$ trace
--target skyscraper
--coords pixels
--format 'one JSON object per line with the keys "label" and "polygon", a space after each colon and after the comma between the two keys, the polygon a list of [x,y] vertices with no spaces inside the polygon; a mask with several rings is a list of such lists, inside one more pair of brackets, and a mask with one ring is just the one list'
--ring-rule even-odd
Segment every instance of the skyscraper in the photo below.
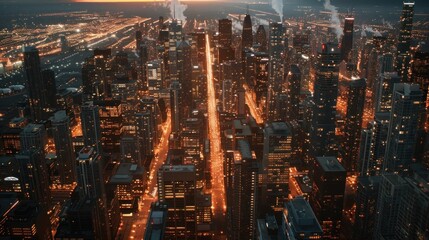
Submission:
{"label": "skyscraper", "polygon": [[311,141],[313,148],[313,156],[327,156],[336,154],[335,128],[336,124],[336,107],[338,92],[338,79],[339,73],[340,53],[337,46],[332,43],[327,43],[322,45],[322,49],[318,54],[318,61],[316,69],[316,77],[314,85],[314,90],[313,99],[314,103],[311,134]]}
{"label": "skyscraper", "polygon": [[399,84],[395,84],[392,100],[392,108],[390,116],[389,127],[387,138],[386,150],[383,165],[384,170],[390,172],[398,172],[408,171],[409,166],[413,161],[413,157],[417,140],[417,132],[422,112],[423,114],[424,105],[422,99],[423,94],[418,85],[405,83],[401,83]]}
{"label": "skyscraper", "polygon": [[267,94],[267,118],[271,121],[278,119],[278,114],[276,110],[276,99],[278,95],[282,92],[283,88],[283,79],[284,75],[283,62],[283,57],[284,47],[283,43],[285,31],[284,27],[282,23],[270,23],[269,28],[269,35],[268,48],[270,60],[269,63],[269,78]]}
{"label": "skyscraper", "polygon": [[353,230],[353,239],[359,240],[362,239],[372,239],[373,234],[375,225],[375,221],[377,214],[377,201],[379,189],[381,178],[381,176],[361,176],[357,178],[356,203],[356,207],[354,223]]}
{"label": "skyscraper", "polygon": [[344,166],[348,172],[354,172],[358,171],[358,164],[359,146],[361,133],[363,114],[365,100],[366,86],[366,79],[353,79],[348,82],[347,93],[347,108],[345,120],[344,138],[342,142],[343,160]]}
{"label": "skyscraper", "polygon": [[299,119],[300,98],[301,82],[301,73],[300,68],[296,65],[292,65],[290,66],[290,70],[288,73],[286,81],[287,86],[286,91],[287,95],[286,114],[283,116],[279,116],[282,118],[286,121],[298,121]]}
{"label": "skyscraper", "polygon": [[33,148],[37,150],[45,151],[45,147],[48,141],[48,139],[46,129],[44,125],[40,124],[29,124],[21,131],[20,136],[21,151],[24,151],[29,150]]}
{"label": "skyscraper", "polygon": [[341,46],[341,59],[346,61],[349,59],[349,55],[351,50],[353,47],[353,39],[354,29],[353,31],[354,23],[354,17],[350,16],[347,16],[345,19],[343,34],[343,36]]}
{"label": "skyscraper", "polygon": [[84,103],[81,108],[81,124],[84,140],[85,146],[93,146],[98,153],[102,153],[101,140],[101,133],[100,122],[99,111],[98,106],[91,101]]}
{"label": "skyscraper", "polygon": [[229,189],[227,186],[227,205],[228,226],[227,231],[228,239],[236,240],[247,239],[253,239],[255,235],[256,213],[257,200],[258,172],[259,172],[255,153],[251,151],[249,143],[244,140],[238,140],[238,150],[234,151],[233,156],[231,159],[230,179],[232,184]]}
{"label": "skyscraper", "polygon": [[251,48],[253,45],[253,38],[252,23],[251,18],[249,14],[246,14],[243,22],[242,39],[242,51],[246,48]]}
{"label": "skyscraper", "polygon": [[46,161],[45,160],[44,152],[40,149],[31,148],[31,149],[22,151],[17,155],[15,156],[18,163],[19,164],[21,188],[24,196],[28,199],[32,200],[38,203],[44,207],[46,212],[50,206],[51,201],[50,199],[49,178]]}
{"label": "skyscraper", "polygon": [[287,203],[286,202],[282,217],[283,219],[283,229],[286,231],[287,239],[302,240],[317,239],[321,239],[323,235],[323,231],[310,205],[302,196],[298,196]]}
{"label": "skyscraper", "polygon": [[379,77],[375,87],[375,104],[374,102],[376,112],[390,112],[392,105],[392,96],[395,83],[400,83],[401,79],[396,72],[385,72]]}
{"label": "skyscraper", "polygon": [[177,63],[178,79],[182,87],[182,94],[183,100],[182,98],[183,103],[181,111],[183,111],[185,117],[188,115],[193,104],[192,93],[192,64],[190,60],[191,58],[191,46],[187,41],[183,40],[177,43],[177,58],[178,62]]}
{"label": "skyscraper", "polygon": [[179,81],[174,81],[171,83],[170,90],[170,100],[171,114],[171,118],[172,132],[176,132],[177,133],[181,131],[181,127],[182,123],[181,122],[183,117],[182,114],[183,101],[182,100],[182,87]]}
{"label": "skyscraper", "polygon": [[47,111],[52,112],[54,108],[55,108],[57,104],[56,99],[57,101],[57,95],[56,97],[57,92],[56,85],[55,73],[54,71],[49,69],[46,69],[41,72],[43,81],[46,87],[46,107]]}
{"label": "skyscraper", "polygon": [[402,77],[402,81],[407,82],[408,80],[408,74],[410,66],[411,56],[410,49],[412,37],[412,33],[414,12],[414,5],[415,5],[414,1],[404,1],[403,6],[402,13],[400,19],[400,30],[397,48],[396,69],[397,73]]}
{"label": "skyscraper", "polygon": [[94,209],[95,226],[93,226],[95,234],[100,239],[110,239],[111,235],[109,226],[109,222],[107,212],[107,207],[104,182],[102,174],[101,157],[93,147],[84,147],[79,152],[77,159],[77,170],[78,190],[81,199],[88,199],[87,204],[92,202]]}
{"label": "skyscraper", "polygon": [[59,183],[65,185],[71,185],[76,181],[75,162],[76,157],[75,156],[70,126],[70,120],[65,111],[62,110],[55,113],[51,119],[52,125],[52,130],[54,138],[56,154],[57,156],[57,162],[56,166],[58,170],[59,178]]}
{"label": "skyscraper", "polygon": [[323,230],[323,239],[339,239],[341,226],[343,206],[346,177],[346,171],[335,157],[317,157],[315,162],[313,180],[313,190],[310,198],[310,202],[315,214],[321,225]]}
{"label": "skyscraper", "polygon": [[267,197],[265,204],[274,210],[280,212],[282,209],[287,197],[289,178],[289,167],[291,167],[291,162],[293,157],[292,146],[292,132],[288,125],[284,122],[275,122],[267,124],[264,130],[264,143],[262,167],[265,178],[262,184],[266,185]]}
{"label": "skyscraper", "polygon": [[268,50],[268,46],[267,35],[264,25],[259,25],[259,26],[256,33],[255,38],[255,43],[259,45],[259,51],[264,52]]}
{"label": "skyscraper", "polygon": [[230,46],[232,43],[232,21],[228,19],[221,19],[217,22],[219,22],[218,26],[219,38],[219,44],[225,47]]}
{"label": "skyscraper", "polygon": [[42,73],[41,65],[39,56],[39,52],[36,47],[28,46],[23,48],[24,54],[24,67],[28,85],[29,92],[29,96],[31,112],[31,116],[34,121],[39,121],[45,119],[46,116],[44,108],[46,107],[47,100],[45,84],[43,80]]}
{"label": "skyscraper", "polygon": [[380,185],[377,203],[376,225],[374,231],[374,239],[395,239],[395,230],[397,226],[397,221],[399,209],[399,206],[406,191],[407,186],[405,180],[400,176],[396,174],[391,173],[387,173],[382,175]]}
{"label": "skyscraper", "polygon": [[165,204],[168,209],[167,217],[168,217],[165,230],[165,239],[186,239],[195,238],[196,230],[196,196],[197,192],[196,185],[196,178],[195,167],[192,165],[163,165],[158,171],[158,198],[161,204]]}

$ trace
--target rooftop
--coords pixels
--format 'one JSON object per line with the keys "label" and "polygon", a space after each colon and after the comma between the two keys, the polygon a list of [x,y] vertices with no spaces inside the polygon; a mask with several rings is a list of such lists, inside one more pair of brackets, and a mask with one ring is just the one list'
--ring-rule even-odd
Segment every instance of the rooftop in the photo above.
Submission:
{"label": "rooftop", "polygon": [[317,157],[316,159],[325,171],[330,172],[335,172],[339,171],[341,172],[346,171],[345,169],[337,159],[336,157],[329,156],[327,157]]}

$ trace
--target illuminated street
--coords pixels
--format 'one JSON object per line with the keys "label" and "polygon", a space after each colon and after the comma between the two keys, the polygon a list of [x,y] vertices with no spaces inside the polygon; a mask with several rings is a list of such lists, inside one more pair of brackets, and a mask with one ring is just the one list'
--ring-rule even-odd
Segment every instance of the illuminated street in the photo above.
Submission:
{"label": "illuminated street", "polygon": [[139,212],[130,217],[123,217],[123,221],[122,230],[120,230],[118,239],[143,239],[147,221],[150,211],[151,203],[157,201],[157,195],[156,191],[157,181],[157,176],[156,178],[157,171],[165,161],[167,156],[168,150],[168,137],[171,131],[170,113],[168,113],[166,122],[162,125],[163,132],[160,143],[155,149],[155,158],[153,163],[151,166],[150,175],[148,180],[146,193],[144,195],[142,200],[140,201]]}
{"label": "illuminated street", "polygon": [[220,134],[219,121],[216,106],[216,93],[214,84],[212,64],[212,53],[211,51],[209,34],[206,34],[206,48],[207,66],[207,70],[208,112],[209,135],[210,139],[210,152],[211,164],[212,186],[212,203],[213,213],[215,218],[220,215],[224,214],[226,209],[225,200],[224,183],[223,160],[223,153],[221,147],[221,141]]}
{"label": "illuminated street", "polygon": [[243,86],[245,90],[245,97],[246,103],[249,107],[251,115],[253,116],[258,124],[260,124],[264,123],[264,122],[261,111],[257,106],[255,102],[252,97],[252,93],[251,91],[246,84],[243,84]]}

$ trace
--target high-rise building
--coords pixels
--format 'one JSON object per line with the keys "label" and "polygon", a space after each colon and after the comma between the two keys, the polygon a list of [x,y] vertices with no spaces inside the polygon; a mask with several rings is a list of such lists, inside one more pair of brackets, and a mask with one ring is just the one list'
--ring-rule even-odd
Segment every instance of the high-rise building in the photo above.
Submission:
{"label": "high-rise building", "polygon": [[389,129],[387,137],[386,150],[383,165],[384,170],[390,172],[398,172],[408,171],[409,166],[413,161],[413,157],[417,140],[417,132],[421,116],[424,110],[424,105],[422,99],[423,93],[418,86],[420,85],[404,83],[394,84],[394,90],[392,98],[392,106],[389,124]]}
{"label": "high-rise building", "polygon": [[397,226],[397,220],[399,212],[399,206],[402,200],[402,196],[406,195],[407,184],[405,180],[400,176],[396,174],[391,173],[387,173],[382,175],[380,185],[377,203],[376,226],[375,224],[373,239],[395,239],[395,230]]}
{"label": "high-rise building", "polygon": [[298,196],[287,203],[286,202],[282,217],[283,219],[283,228],[286,233],[287,239],[296,240],[322,239],[323,233],[322,228],[309,203],[302,196]]}
{"label": "high-rise building", "polygon": [[230,159],[230,167],[228,177],[230,175],[229,186],[226,186],[227,204],[227,219],[228,223],[227,230],[228,239],[236,240],[247,239],[254,239],[256,231],[256,208],[257,204],[258,174],[259,170],[257,164],[255,152],[251,151],[249,143],[244,140],[238,140],[238,150],[231,152],[233,153]]}
{"label": "high-rise building", "polygon": [[361,176],[357,178],[356,202],[356,206],[354,223],[353,228],[353,239],[359,240],[362,239],[372,239],[374,231],[375,224],[375,220],[377,213],[377,201],[379,189],[381,178],[381,176]]}
{"label": "high-rise building", "polygon": [[301,79],[301,73],[300,68],[296,65],[292,65],[290,66],[290,70],[288,73],[286,81],[287,86],[286,91],[287,96],[286,112],[284,116],[280,116],[282,119],[283,117],[285,121],[298,121],[299,119],[300,107],[300,101]]}
{"label": "high-rise building", "polygon": [[265,52],[268,50],[268,46],[267,35],[264,25],[259,25],[259,26],[256,33],[255,38],[255,43],[258,45],[260,53],[261,52]]}
{"label": "high-rise building", "polygon": [[346,61],[349,59],[349,55],[353,47],[353,39],[354,29],[353,31],[354,23],[355,18],[351,16],[347,16],[345,19],[343,34],[343,36],[341,46],[341,59]]}
{"label": "high-rise building", "polygon": [[164,88],[164,65],[162,60],[160,59],[156,59],[158,60],[154,60],[147,63],[147,76],[148,88],[149,92],[151,92],[153,96],[158,96],[157,93],[159,94],[159,91]]}
{"label": "high-rise building", "polygon": [[399,209],[398,217],[395,232],[395,239],[412,239],[427,238],[429,235],[428,228],[429,230],[429,220],[427,216],[429,209],[429,181],[427,177],[428,172],[422,175],[416,174],[409,178],[404,178],[408,185],[405,193],[401,196],[402,200]]}
{"label": "high-rise building", "polygon": [[251,48],[253,45],[253,38],[252,23],[251,18],[249,14],[246,14],[243,22],[242,39],[242,50],[244,50],[246,48]]}
{"label": "high-rise building", "polygon": [[118,100],[106,100],[102,101],[97,101],[93,104],[98,105],[98,109],[100,122],[101,142],[103,152],[110,153],[120,153],[120,141],[121,135],[123,131],[123,104]]}
{"label": "high-rise building", "polygon": [[367,128],[362,131],[360,148],[359,159],[360,164],[359,165],[360,176],[377,176],[381,174],[383,167],[383,161],[385,153],[388,130],[390,117],[390,113],[376,113],[373,121],[369,121]]}
{"label": "high-rise building", "polygon": [[43,81],[46,87],[46,111],[52,112],[52,110],[56,107],[57,103],[56,101],[57,99],[56,93],[57,95],[56,83],[55,74],[54,70],[46,69],[41,72]]}
{"label": "high-rise building", "polygon": [[178,80],[182,87],[182,99],[183,103],[181,111],[183,111],[185,117],[188,115],[193,104],[192,93],[192,64],[190,60],[191,58],[191,46],[187,41],[183,40],[178,42],[177,49],[177,61]]}
{"label": "high-rise building", "polygon": [[62,110],[55,113],[51,119],[53,136],[54,136],[55,149],[57,157],[57,162],[56,167],[58,171],[59,177],[59,183],[65,185],[71,185],[76,181],[75,162],[76,157],[74,151],[73,143],[71,133],[70,124],[70,120],[65,111]]}
{"label": "high-rise building", "polygon": [[21,151],[24,151],[29,150],[33,148],[37,150],[45,151],[46,143],[47,145],[48,139],[46,129],[44,125],[42,124],[29,124],[21,131],[20,135],[20,139]]}
{"label": "high-rise building", "polygon": [[46,86],[43,80],[40,58],[39,57],[39,52],[37,48],[31,46],[23,47],[24,57],[24,67],[27,79],[31,112],[31,116],[34,121],[39,121],[44,120],[46,116],[45,109],[47,106],[47,101]]}
{"label": "high-rise building", "polygon": [[22,200],[14,204],[3,216],[5,221],[2,224],[5,230],[5,236],[11,239],[41,239],[52,240],[51,226],[47,212],[46,207],[40,206],[42,205],[35,200]]}
{"label": "high-rise building", "polygon": [[219,38],[219,44],[225,47],[230,46],[231,46],[232,42],[232,21],[228,19],[221,19],[217,22],[219,22],[218,26]]}
{"label": "high-rise building", "polygon": [[267,124],[264,130],[264,143],[262,167],[265,177],[263,183],[261,184],[266,185],[267,198],[265,204],[269,207],[278,212],[282,210],[284,204],[287,198],[289,178],[289,166],[290,168],[293,155],[292,148],[292,132],[289,126],[284,122],[273,122]]}
{"label": "high-rise building", "polygon": [[166,228],[165,229],[165,239],[186,239],[195,238],[196,230],[196,196],[197,192],[196,185],[196,176],[195,167],[192,165],[163,165],[158,171],[158,198],[161,204],[165,204],[168,208]]}
{"label": "high-rise building", "polygon": [[347,108],[345,120],[344,139],[341,143],[342,145],[343,158],[342,163],[343,161],[344,166],[348,172],[354,172],[358,171],[358,163],[359,147],[361,132],[365,99],[366,87],[366,79],[353,79],[348,82],[347,91]]}
{"label": "high-rise building", "polygon": [[265,218],[259,219],[257,219],[257,223],[256,225],[257,229],[256,235],[256,239],[261,240],[270,240],[274,239],[279,240],[287,240],[286,235],[282,228],[282,227],[277,221],[274,215],[268,214],[266,214]]}
{"label": "high-rise building", "polygon": [[167,205],[163,204],[159,202],[156,202],[151,204],[151,210],[148,219],[145,232],[144,239],[151,240],[161,240],[165,239],[165,231],[168,214],[168,210]]}
{"label": "high-rise building", "polygon": [[283,88],[283,79],[284,75],[283,62],[284,43],[283,45],[285,31],[284,27],[282,23],[270,23],[269,27],[269,31],[268,50],[270,59],[269,64],[269,78],[267,94],[267,116],[268,120],[272,121],[278,119],[278,115],[276,111],[276,97],[282,92]]}
{"label": "high-rise building", "polygon": [[50,206],[50,199],[49,178],[47,166],[45,159],[44,152],[40,149],[32,148],[28,150],[22,151],[17,155],[15,157],[19,165],[20,175],[20,180],[22,192],[25,197],[36,202],[44,207],[46,211]]}
{"label": "high-rise building", "polygon": [[414,5],[415,5],[414,1],[404,1],[403,6],[402,13],[400,19],[400,30],[397,48],[396,70],[401,77],[403,82],[408,82],[408,74],[410,66],[411,56],[410,49],[412,37],[413,22],[414,12]]}
{"label": "high-rise building", "polygon": [[322,44],[322,48],[318,55],[318,61],[316,69],[316,77],[314,85],[313,103],[314,101],[313,115],[311,127],[311,141],[313,149],[313,156],[327,156],[336,154],[335,128],[336,124],[336,110],[338,91],[338,82],[340,57],[340,53],[337,46],[331,43]]}
{"label": "high-rise building", "polygon": [[378,79],[378,83],[376,83],[374,97],[375,95],[375,104],[374,102],[376,112],[390,112],[392,105],[392,99],[393,89],[395,84],[400,82],[401,78],[394,72],[384,72]]}
{"label": "high-rise building", "polygon": [[100,239],[110,239],[111,235],[108,216],[104,180],[102,174],[101,157],[93,147],[83,147],[79,153],[77,159],[77,174],[78,186],[77,188],[81,199],[88,199],[88,203],[93,201],[94,214],[93,218],[95,218],[96,223],[93,227],[96,235]]}
{"label": "high-rise building", "polygon": [[171,116],[171,120],[172,132],[174,132],[178,133],[181,131],[182,121],[183,116],[182,113],[183,102],[182,99],[182,87],[179,81],[174,81],[171,83],[170,90],[170,98]]}
{"label": "high-rise building", "polygon": [[313,191],[310,198],[310,202],[316,216],[323,229],[323,239],[340,239],[340,233],[342,217],[343,206],[346,178],[346,171],[344,168],[335,157],[316,157],[313,179]]}
{"label": "high-rise building", "polygon": [[102,153],[101,140],[101,130],[99,112],[99,107],[92,102],[93,101],[88,101],[83,104],[81,108],[81,124],[84,140],[84,146],[93,146],[98,153]]}

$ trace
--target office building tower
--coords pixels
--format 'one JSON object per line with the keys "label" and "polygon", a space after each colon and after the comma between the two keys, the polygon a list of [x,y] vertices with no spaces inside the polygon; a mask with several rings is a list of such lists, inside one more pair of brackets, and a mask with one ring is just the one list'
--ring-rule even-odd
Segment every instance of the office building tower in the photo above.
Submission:
{"label": "office building tower", "polygon": [[121,135],[123,131],[123,123],[124,125],[123,116],[123,104],[118,100],[107,100],[103,101],[97,101],[93,103],[98,106],[98,113],[100,121],[101,143],[103,152],[110,153],[120,153],[120,141]]}
{"label": "office building tower", "polygon": [[53,134],[57,159],[56,167],[58,171],[59,177],[59,183],[63,185],[71,185],[76,181],[75,162],[76,157],[74,151],[73,143],[71,134],[70,123],[70,118],[66,114],[65,110],[62,110],[55,113],[51,119],[52,125],[52,132]]}
{"label": "office building tower", "polygon": [[88,203],[92,202],[94,210],[94,216],[96,223],[93,227],[96,235],[100,239],[110,239],[111,235],[110,231],[109,220],[107,212],[107,207],[104,180],[102,174],[102,158],[93,147],[84,147],[79,151],[77,159],[77,175],[78,185],[77,187],[80,199],[88,199]]}
{"label": "office building tower", "polygon": [[285,113],[284,115],[280,115],[280,118],[282,118],[286,121],[290,122],[291,121],[298,121],[300,114],[300,101],[301,79],[301,73],[300,68],[296,65],[291,65],[286,79],[286,83],[287,87],[286,88],[287,100],[286,106]]}
{"label": "office building tower", "polygon": [[259,26],[256,32],[255,39],[255,44],[257,44],[260,52],[266,52],[268,49],[268,45],[267,34],[264,25],[259,25]]}
{"label": "office building tower", "polygon": [[232,42],[232,21],[228,19],[221,19],[218,21],[219,43],[220,45],[226,47],[231,46]]}
{"label": "office building tower", "polygon": [[347,82],[347,107],[345,119],[344,138],[342,142],[341,141],[342,147],[343,157],[342,161],[344,166],[348,172],[358,172],[358,161],[360,140],[363,116],[364,105],[365,101],[366,85],[366,79],[353,79]]}
{"label": "office building tower", "polygon": [[41,206],[42,205],[35,200],[21,200],[15,204],[1,217],[4,217],[2,224],[5,230],[5,237],[9,237],[11,239],[42,239],[51,240],[52,238],[50,221],[45,207]]}
{"label": "office building tower", "polygon": [[405,180],[400,176],[396,174],[391,173],[387,173],[382,175],[380,185],[377,204],[376,224],[374,230],[374,239],[395,239],[395,230],[397,226],[397,222],[399,211],[399,205],[401,204],[402,198],[406,193],[407,188],[407,184]]}
{"label": "office building tower", "polygon": [[395,232],[395,239],[423,239],[429,237],[429,221],[428,217],[429,207],[429,180],[427,177],[428,172],[426,171],[424,175],[414,174],[414,176],[404,179],[408,185],[405,192],[402,196],[402,200],[399,209],[396,231]]}
{"label": "office building tower", "polygon": [[372,239],[373,233],[374,233],[375,221],[377,213],[377,202],[381,176],[359,176],[357,179],[356,202],[356,206],[354,223],[353,228],[353,239],[359,240],[362,239]]}
{"label": "office building tower", "polygon": [[17,155],[15,157],[19,165],[21,189],[23,194],[26,198],[34,201],[43,206],[47,210],[50,206],[51,201],[50,199],[49,178],[47,166],[45,159],[44,152],[40,149],[31,148],[31,149],[22,151]]}
{"label": "office building tower", "polygon": [[349,59],[349,55],[353,47],[353,39],[354,29],[353,31],[354,25],[354,17],[348,15],[345,19],[344,27],[343,32],[343,36],[341,44],[341,59],[346,61]]}
{"label": "office building tower", "polygon": [[147,75],[148,89],[152,96],[158,97],[159,91],[164,88],[164,76],[164,65],[162,60],[160,59],[156,59],[158,60],[154,60],[147,63]]}
{"label": "office building tower", "polygon": [[182,109],[184,116],[188,115],[193,104],[192,93],[192,64],[190,60],[191,58],[191,46],[187,41],[183,40],[178,42],[177,49],[177,57],[178,63],[177,61],[178,80],[181,85],[182,89],[182,100],[183,102]]}
{"label": "office building tower", "polygon": [[414,11],[414,7],[415,3],[412,1],[404,1],[403,6],[402,13],[400,19],[400,31],[398,40],[397,51],[396,66],[396,70],[402,78],[402,82],[409,82],[408,75],[410,66],[411,56],[410,49],[411,45],[413,24]]}
{"label": "office building tower", "polygon": [[286,233],[287,239],[294,240],[303,240],[318,239],[322,239],[323,233],[322,228],[309,203],[301,196],[299,196],[286,203],[282,216],[283,224],[282,228]]}
{"label": "office building tower", "polygon": [[145,234],[144,235],[144,239],[151,240],[161,240],[165,239],[165,231],[168,214],[168,210],[167,205],[163,204],[159,202],[153,202],[155,203],[151,203],[151,207],[150,212],[146,226]]}
{"label": "office building tower", "polygon": [[314,85],[313,103],[314,101],[313,115],[311,127],[311,142],[313,146],[313,156],[327,156],[336,154],[335,128],[336,110],[338,91],[338,79],[339,73],[340,53],[337,46],[331,43],[322,44],[322,48],[318,55],[318,62],[316,68],[316,77]]}
{"label": "office building tower", "polygon": [[428,98],[429,84],[429,51],[427,50],[420,49],[414,54],[413,58],[411,74],[410,79],[414,84],[419,84],[421,89],[422,90],[424,94],[423,98],[426,102]]}
{"label": "office building tower", "polygon": [[55,107],[56,107],[57,103],[57,98],[56,93],[57,95],[56,83],[55,74],[54,70],[46,69],[41,71],[43,83],[45,84],[46,88],[46,105],[45,107],[47,112],[52,112]]}
{"label": "office building tower", "polygon": [[267,116],[268,120],[272,121],[278,119],[278,115],[276,111],[276,97],[282,92],[283,88],[283,78],[284,76],[283,61],[284,43],[283,45],[285,31],[284,26],[280,23],[270,23],[269,27],[269,31],[268,50],[270,59],[269,64],[269,78],[267,94]]}
{"label": "office building tower", "polygon": [[226,186],[227,204],[227,222],[228,220],[227,233],[228,239],[238,240],[245,239],[254,239],[256,231],[256,208],[257,204],[258,175],[259,171],[256,156],[254,151],[252,151],[248,142],[244,140],[239,140],[237,148],[233,153],[230,159],[230,167],[229,172],[231,173],[226,175],[231,177],[229,181],[230,184]]}
{"label": "office building tower", "polygon": [[413,157],[417,140],[417,132],[421,116],[424,110],[424,105],[422,99],[423,93],[418,86],[420,85],[404,83],[394,84],[394,90],[392,100],[392,106],[389,124],[389,129],[387,137],[386,150],[383,165],[384,170],[390,172],[399,172],[408,171],[409,166],[413,161]]}
{"label": "office building tower", "polygon": [[249,14],[246,14],[243,23],[242,37],[242,41],[241,45],[242,51],[247,48],[251,48],[253,45],[253,38],[252,23],[251,18]]}
{"label": "office building tower", "polygon": [[289,167],[291,167],[291,162],[293,157],[292,144],[292,131],[288,125],[284,122],[271,122],[273,123],[268,123],[264,129],[264,142],[262,168],[265,178],[262,184],[266,185],[267,198],[265,202],[266,205],[275,211],[280,212],[287,198],[289,178]]}
{"label": "office building tower", "polygon": [[24,57],[24,68],[27,79],[28,86],[29,92],[29,99],[30,103],[31,115],[34,121],[39,121],[44,120],[46,116],[45,109],[47,106],[47,101],[46,86],[43,80],[41,69],[41,64],[39,56],[39,52],[37,48],[31,46],[23,47]]}
{"label": "office building tower", "polygon": [[257,219],[256,227],[256,239],[263,240],[270,240],[274,239],[279,240],[285,240],[287,239],[285,234],[283,231],[281,224],[278,223],[274,215],[268,214],[266,214],[265,218],[259,219]]}
{"label": "office building tower", "polygon": [[101,140],[101,130],[99,112],[99,107],[92,102],[93,101],[88,101],[83,104],[81,108],[81,124],[84,140],[84,146],[93,146],[98,153],[102,153]]}
{"label": "office building tower", "polygon": [[182,114],[183,101],[182,100],[182,88],[181,84],[177,81],[173,81],[171,84],[170,89],[170,100],[171,114],[171,118],[172,132],[180,133],[181,129],[181,125],[182,126],[181,122],[183,117]]}
{"label": "office building tower", "polygon": [[138,149],[138,159],[134,159],[139,166],[143,166],[149,170],[150,162],[154,155],[154,151],[156,140],[155,132],[156,126],[154,126],[154,122],[152,120],[155,116],[149,111],[143,111],[145,112],[135,113],[135,126],[137,139]]}
{"label": "office building tower", "polygon": [[195,238],[196,230],[196,196],[197,192],[196,187],[196,176],[195,167],[192,165],[163,165],[158,171],[158,198],[161,204],[165,204],[168,208],[166,228],[165,229],[165,239],[186,239]]}
{"label": "office building tower", "polygon": [[46,129],[44,125],[40,124],[29,124],[21,131],[20,136],[20,147],[21,151],[25,151],[29,150],[33,148],[37,150],[45,151],[46,143],[47,145],[48,139]]}
{"label": "office building tower", "polygon": [[390,113],[376,113],[373,121],[369,121],[367,128],[362,131],[359,158],[360,163],[358,169],[360,172],[360,176],[376,176],[380,175],[383,169],[383,161],[385,153],[388,130],[390,117]]}
{"label": "office building tower", "polygon": [[346,171],[344,168],[335,157],[316,157],[313,179],[313,191],[310,198],[310,202],[316,216],[323,229],[323,239],[339,239],[341,226],[346,178]]}
{"label": "office building tower", "polygon": [[400,82],[401,78],[394,72],[385,72],[385,73],[381,75],[378,79],[378,83],[376,83],[374,94],[375,98],[375,104],[374,102],[376,112],[390,112],[392,105],[392,99],[393,89],[395,84]]}
{"label": "office building tower", "polygon": [[379,67],[378,74],[382,74],[392,72],[394,72],[394,57],[392,53],[388,52],[387,53],[383,53],[382,55],[378,57],[378,65]]}
{"label": "office building tower", "polygon": [[[270,64],[269,55],[265,53],[253,53],[255,54],[251,54],[252,62],[251,61],[253,71],[249,71],[249,75],[253,75],[253,78],[255,78],[254,90],[256,95],[256,104],[260,105],[267,97],[269,80],[269,68]],[[266,106],[260,106],[263,108]],[[251,78],[246,78],[249,79],[253,79]]]}

